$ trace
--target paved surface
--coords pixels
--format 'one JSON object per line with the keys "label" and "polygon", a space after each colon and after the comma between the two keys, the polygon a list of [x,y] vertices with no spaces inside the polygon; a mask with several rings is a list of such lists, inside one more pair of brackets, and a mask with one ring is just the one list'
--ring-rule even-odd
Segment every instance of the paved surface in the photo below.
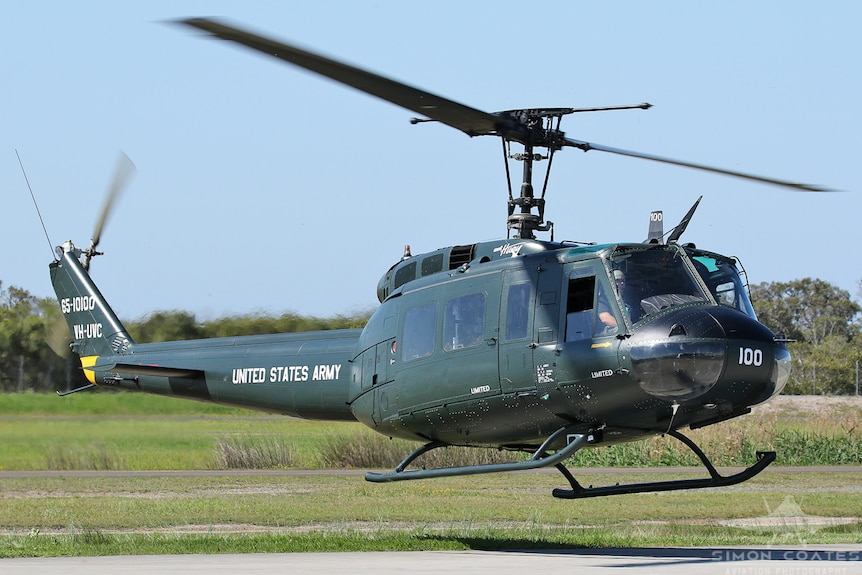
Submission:
{"label": "paved surface", "polygon": [[[364,476],[367,470],[361,469],[321,469],[253,470],[242,469],[238,470],[176,470],[104,471],[100,470],[92,471],[77,470],[67,471],[16,471],[0,470],[0,479],[67,477],[81,478],[134,477],[182,477],[273,476]],[[576,467],[571,469],[577,476],[596,475],[630,475],[641,474],[664,475],[708,475],[702,467],[692,466],[690,467],[646,467],[642,468],[630,467]],[[777,473],[831,473],[835,474],[854,473],[862,473],[862,465],[820,466],[781,466],[771,465],[767,470]],[[534,473],[559,474],[555,468],[512,472],[513,476],[521,473],[536,474]],[[719,467],[720,472],[739,470],[742,466],[733,468]],[[379,472],[385,472],[391,470],[373,470]]]}
{"label": "paved surface", "polygon": [[329,574],[348,570],[353,575],[392,573],[469,573],[473,575],[518,573],[573,573],[588,575],[623,570],[627,573],[673,575],[809,575],[813,574],[848,575],[862,573],[862,545],[838,545],[813,548],[767,548],[761,547],[655,549],[646,548],[533,552],[502,551],[428,552],[295,553],[283,554],[140,556],[56,558],[0,559],[0,572],[4,575],[151,575],[205,574],[209,575],[283,573]]}

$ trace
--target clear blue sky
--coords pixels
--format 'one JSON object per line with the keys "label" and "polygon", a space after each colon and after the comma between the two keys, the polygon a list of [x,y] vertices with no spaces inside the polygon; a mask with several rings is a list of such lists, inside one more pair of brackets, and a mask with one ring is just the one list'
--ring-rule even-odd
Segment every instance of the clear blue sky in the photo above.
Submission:
{"label": "clear blue sky", "polygon": [[94,261],[92,275],[121,318],[137,318],[156,310],[183,309],[206,319],[236,313],[293,311],[318,315],[348,313],[376,306],[375,283],[410,243],[414,253],[505,236],[505,181],[497,138],[471,138],[439,124],[409,125],[412,113],[250,51],[163,22],[181,17],[214,16],[325,53],[485,111],[538,106],[572,107],[652,102],[654,109],[568,116],[561,127],[575,139],[847,190],[839,194],[804,194],[639,160],[569,149],[556,158],[546,210],[559,239],[605,242],[643,240],[650,210],[663,209],[667,221],[677,221],[700,194],[705,198],[683,239],[741,259],[754,283],[812,276],[830,281],[859,298],[862,198],[859,136],[862,131],[861,4],[854,2],[507,2],[323,2],[17,2],[5,9],[0,29],[2,71],[0,181],[3,192],[0,280],[40,296],[53,296],[46,267],[52,258],[14,153],[20,152],[54,245],[68,239],[86,247],[119,152],[127,153],[139,168],[102,236],[106,255]]}

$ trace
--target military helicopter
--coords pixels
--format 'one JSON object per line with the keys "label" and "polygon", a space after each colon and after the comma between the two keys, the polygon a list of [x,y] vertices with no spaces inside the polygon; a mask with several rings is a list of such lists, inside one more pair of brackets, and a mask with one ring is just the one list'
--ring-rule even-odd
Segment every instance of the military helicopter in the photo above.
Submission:
{"label": "military helicopter", "polygon": [[[546,159],[549,170],[556,153],[566,148],[604,152],[677,165],[807,191],[825,191],[819,187],[773,179],[599,145],[567,137],[560,129],[562,117],[589,111],[649,108],[649,104],[595,108],[537,108],[487,113],[309,51],[211,19],[187,19],[178,23],[297,65],[423,115],[411,122],[441,122],[472,136],[500,137],[509,183],[506,239],[452,246],[419,255],[406,252],[381,278],[376,289],[380,304],[364,328],[158,343],[135,343],[87,272],[102,229],[86,251],[66,242],[50,265],[51,278],[88,384],[68,393],[101,386],[214,402],[309,419],[357,421],[386,436],[416,440],[422,444],[389,473],[367,472],[367,481],[383,482],[557,467],[570,486],[552,491],[557,498],[576,498],[733,485],[755,476],[775,460],[775,452],[761,452],[749,467],[730,475],[720,475],[704,452],[679,429],[704,427],[746,414],[781,391],[789,377],[790,357],[784,340],[756,320],[741,267],[735,259],[678,242],[697,205],[666,235],[660,211],[651,213],[648,238],[644,242],[595,245],[553,241],[553,223],[545,219],[546,176],[540,196],[533,193],[533,164]],[[580,449],[648,438],[659,434],[677,438],[702,460],[709,477],[594,487],[582,487],[564,463]],[[529,454],[509,463],[430,468],[410,466],[428,451],[449,446],[490,447]],[[521,162],[524,171],[518,196],[513,195],[508,162]],[[550,232],[549,240],[537,239],[536,232]]]}

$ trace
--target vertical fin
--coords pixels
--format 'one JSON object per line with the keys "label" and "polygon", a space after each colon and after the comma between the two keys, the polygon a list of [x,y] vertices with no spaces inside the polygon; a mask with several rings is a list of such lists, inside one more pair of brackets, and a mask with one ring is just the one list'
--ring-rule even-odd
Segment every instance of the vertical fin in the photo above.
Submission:
{"label": "vertical fin", "polygon": [[[57,249],[60,259],[49,264],[52,283],[73,339],[72,350],[84,359],[96,356],[108,356],[126,353],[134,343],[131,337],[104,298],[78,259],[81,252],[70,241]],[[92,358],[90,365],[96,362]]]}
{"label": "vertical fin", "polygon": [[663,229],[663,212],[659,210],[650,212],[650,219],[648,231],[648,236],[645,243],[661,243],[664,234]]}

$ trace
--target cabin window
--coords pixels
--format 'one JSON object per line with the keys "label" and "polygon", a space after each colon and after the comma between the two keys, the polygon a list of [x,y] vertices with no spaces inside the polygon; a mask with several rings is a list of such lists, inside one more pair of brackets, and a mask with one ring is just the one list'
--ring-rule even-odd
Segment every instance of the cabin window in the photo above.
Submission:
{"label": "cabin window", "polygon": [[478,293],[464,296],[450,300],[446,305],[443,329],[443,350],[450,351],[476,346],[483,340],[485,319],[485,293]]}
{"label": "cabin window", "polygon": [[443,254],[441,253],[424,258],[421,267],[421,275],[424,276],[442,271],[443,267]]}
{"label": "cabin window", "polygon": [[416,262],[414,261],[402,267],[396,271],[394,286],[396,288],[412,280],[416,279]]}
{"label": "cabin window", "polygon": [[509,286],[506,314],[506,325],[505,334],[507,340],[527,338],[528,333],[530,290],[530,283],[523,283]]}
{"label": "cabin window", "polygon": [[437,309],[437,304],[433,302],[409,309],[405,315],[402,340],[401,344],[403,361],[408,361],[432,355],[435,349],[435,340]]}

